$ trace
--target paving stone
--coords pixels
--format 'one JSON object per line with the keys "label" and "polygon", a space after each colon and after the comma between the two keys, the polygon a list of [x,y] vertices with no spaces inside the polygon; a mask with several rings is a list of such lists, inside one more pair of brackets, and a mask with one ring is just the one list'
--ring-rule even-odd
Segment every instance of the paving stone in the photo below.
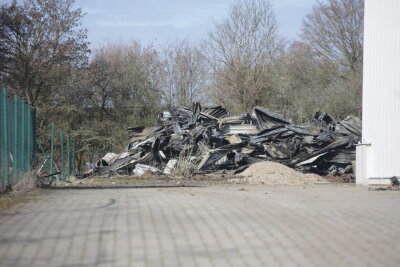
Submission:
{"label": "paving stone", "polygon": [[400,192],[368,192],[366,188],[353,186],[298,186],[282,187],[239,185],[216,185],[208,187],[188,188],[142,188],[74,190],[58,190],[42,196],[40,200],[18,205],[0,212],[0,266],[295,266],[397,266],[400,259],[400,247],[397,242],[400,231],[398,224],[400,213],[398,207]]}

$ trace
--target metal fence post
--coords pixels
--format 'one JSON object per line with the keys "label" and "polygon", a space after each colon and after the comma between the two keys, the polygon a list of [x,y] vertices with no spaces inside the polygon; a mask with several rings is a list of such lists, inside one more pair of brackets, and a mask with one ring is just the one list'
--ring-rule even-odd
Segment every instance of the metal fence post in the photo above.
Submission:
{"label": "metal fence post", "polygon": [[24,101],[20,98],[19,97],[17,105],[18,113],[18,120],[16,124],[17,124],[18,132],[17,131],[18,138],[17,136],[18,142],[18,156],[17,160],[18,170],[19,175],[21,175],[23,173],[22,166],[23,146],[23,127],[22,120],[23,116],[22,111],[22,101]]}
{"label": "metal fence post", "polygon": [[25,155],[24,157],[25,151],[26,142],[25,139],[25,108],[24,101],[22,101],[20,102],[21,108],[21,156],[20,154],[21,163],[20,165],[21,173],[24,173],[25,171]]}
{"label": "metal fence post", "polygon": [[63,138],[63,134],[60,130],[60,145],[61,161],[61,178],[64,179],[64,149]]}
{"label": "metal fence post", "polygon": [[18,102],[19,102],[17,93],[14,96],[14,141],[14,145],[13,166],[14,173],[13,174],[15,180],[18,176],[19,174],[19,167],[18,163],[20,155],[19,156],[18,139]]}
{"label": "metal fence post", "polygon": [[31,115],[31,111],[29,105],[26,105],[27,119],[27,139],[26,158],[26,171],[30,171],[31,163],[32,156],[31,155],[32,135],[32,130],[31,125],[32,127]]}
{"label": "metal fence post", "polygon": [[70,136],[68,135],[66,135],[67,139],[67,170],[68,180],[71,175],[71,160],[70,149],[71,151],[70,144]]}
{"label": "metal fence post", "polygon": [[3,132],[3,139],[4,145],[3,143],[4,155],[4,164],[3,168],[4,170],[3,181],[3,185],[7,186],[9,185],[9,181],[8,170],[9,169],[8,162],[9,155],[8,144],[8,123],[7,116],[8,112],[7,101],[7,89],[3,87],[3,111],[2,109],[3,117],[3,126],[2,124]]}
{"label": "metal fence post", "polygon": [[77,174],[76,173],[76,168],[75,155],[76,157],[75,152],[75,138],[73,138],[72,141],[72,161],[73,175]]}
{"label": "metal fence post", "polygon": [[[50,175],[53,174],[53,162],[54,146],[54,130],[55,126],[53,122],[51,125],[51,144],[50,161]],[[51,175],[51,181],[53,181],[53,177]]]}

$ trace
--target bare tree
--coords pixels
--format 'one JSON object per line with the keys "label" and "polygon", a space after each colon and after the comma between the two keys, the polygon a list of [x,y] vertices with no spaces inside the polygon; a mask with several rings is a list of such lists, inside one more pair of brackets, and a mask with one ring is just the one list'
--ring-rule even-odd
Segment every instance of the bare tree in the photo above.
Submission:
{"label": "bare tree", "polygon": [[[329,111],[326,104],[332,100],[328,96],[329,87],[332,82],[332,70],[328,71],[327,67],[322,64],[315,55],[309,45],[302,42],[297,41],[292,43],[285,52],[279,59],[277,64],[279,89],[277,92],[276,105],[275,109],[281,114],[295,122],[301,122],[309,120],[315,112],[320,110]],[[326,71],[321,71],[322,68]]]}
{"label": "bare tree", "polygon": [[15,0],[10,4],[0,5],[0,58],[1,62],[0,71],[1,79],[20,94],[24,96],[30,105],[39,106],[55,97],[54,93],[59,85],[63,84],[70,75],[73,68],[79,68],[85,65],[87,61],[88,49],[86,39],[86,30],[80,28],[80,21],[83,15],[80,9],[73,9],[74,0],[25,0],[21,6]]}
{"label": "bare tree", "polygon": [[301,36],[312,48],[318,57],[322,60],[333,65],[338,69],[345,69],[355,71],[362,65],[363,51],[363,35],[364,13],[364,0],[328,0],[325,2],[319,1],[317,5],[313,7],[312,13],[307,16],[303,23],[302,32]]}
{"label": "bare tree", "polygon": [[87,97],[88,103],[87,107],[100,109],[100,122],[104,121],[104,116],[108,109],[112,107],[112,100],[116,95],[116,91],[114,87],[113,89],[112,83],[115,78],[112,72],[112,67],[109,61],[102,55],[97,54],[93,60],[90,64],[88,74],[89,89]]}
{"label": "bare tree", "polygon": [[202,99],[205,80],[205,73],[204,62],[199,49],[194,45],[185,40],[167,43],[163,49],[164,91],[165,102],[170,106],[185,106],[189,107],[195,101],[199,101]]}
{"label": "bare tree", "polygon": [[210,86],[211,94],[215,101],[223,104],[235,112],[241,112],[250,110],[254,106],[266,102],[272,94],[273,63],[274,59],[282,48],[282,40],[278,34],[277,24],[275,18],[272,8],[268,0],[251,0],[247,1],[241,1],[232,6],[227,18],[216,24],[214,31],[210,32],[208,40],[205,43],[205,56],[211,69]]}
{"label": "bare tree", "polygon": [[106,114],[110,109],[115,116],[122,116],[119,120],[121,124],[130,123],[145,123],[146,118],[154,117],[159,110],[161,99],[162,80],[160,70],[162,66],[158,53],[151,45],[147,46],[143,46],[138,42],[132,42],[128,44],[111,44],[94,51],[94,55],[89,67],[89,86],[87,92],[87,106],[99,108]]}
{"label": "bare tree", "polygon": [[350,113],[360,115],[361,111],[362,74],[363,54],[364,0],[328,0],[323,2],[321,1],[314,7],[312,13],[307,16],[303,23],[302,32],[301,36],[305,44],[310,47],[316,62],[320,67],[317,71],[324,72],[332,77],[326,96],[331,100],[325,105],[340,116]]}

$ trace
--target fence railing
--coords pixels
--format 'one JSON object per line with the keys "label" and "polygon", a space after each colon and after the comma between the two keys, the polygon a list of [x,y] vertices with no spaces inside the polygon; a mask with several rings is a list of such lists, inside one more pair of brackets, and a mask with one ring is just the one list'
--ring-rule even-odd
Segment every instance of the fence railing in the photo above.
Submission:
{"label": "fence railing", "polygon": [[71,137],[60,129],[58,129],[54,123],[51,124],[50,139],[50,152],[48,164],[49,175],[59,171],[59,175],[55,176],[56,181],[63,180],[67,180],[76,173],[76,162],[75,139]]}
{"label": "fence railing", "polygon": [[0,177],[0,189],[3,189],[16,183],[23,174],[30,171],[32,164],[35,151],[35,123],[36,118],[34,109],[17,96],[15,94],[13,99],[8,97],[8,92],[6,88],[1,88],[0,95]]}

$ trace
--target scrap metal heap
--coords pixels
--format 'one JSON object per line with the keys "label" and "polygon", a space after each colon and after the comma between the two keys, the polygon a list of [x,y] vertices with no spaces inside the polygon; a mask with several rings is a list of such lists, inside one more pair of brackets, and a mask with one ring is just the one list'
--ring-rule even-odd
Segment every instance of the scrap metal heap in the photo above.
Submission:
{"label": "scrap metal heap", "polygon": [[260,107],[256,107],[251,114],[229,117],[229,112],[221,106],[202,109],[199,103],[194,103],[192,109],[184,108],[166,111],[159,115],[156,125],[152,127],[136,127],[128,129],[131,139],[124,152],[120,154],[109,153],[99,161],[91,172],[98,175],[113,174],[133,174],[140,175],[147,171],[154,173],[172,174],[182,160],[190,161],[197,173],[204,173],[221,172],[233,174],[241,172],[252,164],[261,161],[275,161],[303,172],[310,172],[322,175],[332,175],[353,174],[352,163],[355,159],[355,144],[360,141],[361,133],[361,120],[357,117],[350,117],[344,120],[338,121],[328,114],[323,112],[317,112],[311,122],[296,125],[281,116]]}

